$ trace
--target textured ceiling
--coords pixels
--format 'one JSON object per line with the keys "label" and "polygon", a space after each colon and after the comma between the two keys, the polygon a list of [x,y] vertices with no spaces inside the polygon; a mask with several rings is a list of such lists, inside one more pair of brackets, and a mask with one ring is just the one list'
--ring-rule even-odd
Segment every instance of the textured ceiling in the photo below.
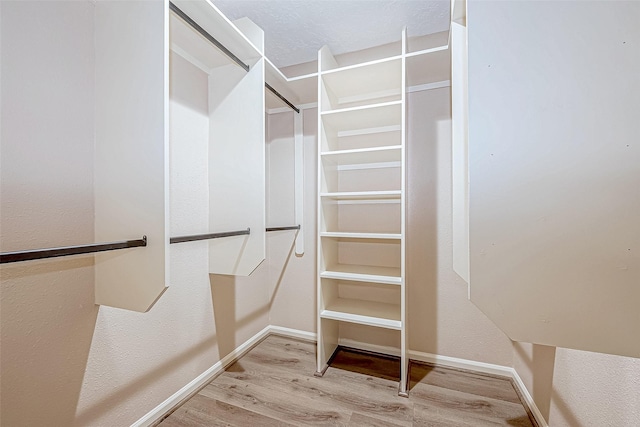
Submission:
{"label": "textured ceiling", "polygon": [[265,54],[276,66],[281,67],[307,62],[317,59],[317,52],[323,45],[327,44],[335,55],[350,52],[396,41],[400,39],[402,28],[406,25],[410,36],[416,36],[448,30],[450,1],[445,0],[237,0],[213,0],[214,4],[231,20],[248,17],[265,31]]}

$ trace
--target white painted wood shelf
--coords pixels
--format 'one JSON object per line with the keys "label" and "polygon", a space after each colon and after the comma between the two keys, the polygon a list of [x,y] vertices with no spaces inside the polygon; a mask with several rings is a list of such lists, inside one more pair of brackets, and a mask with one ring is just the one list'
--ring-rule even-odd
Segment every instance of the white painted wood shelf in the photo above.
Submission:
{"label": "white painted wood shelf", "polygon": [[402,145],[394,145],[392,146],[387,146],[366,148],[345,150],[331,151],[321,153],[322,161],[326,164],[332,164],[337,166],[348,165],[359,165],[371,163],[392,162],[400,162],[402,157]]}
{"label": "white painted wood shelf", "polygon": [[[341,339],[361,339],[352,334],[365,336],[376,341],[375,327],[396,330],[400,336],[401,367],[399,393],[406,396],[408,368],[406,340],[405,279],[405,185],[406,31],[402,32],[402,51],[395,56],[340,68],[327,47],[320,49],[318,65],[318,126],[319,130],[318,163],[318,334],[317,371],[323,372]],[[348,328],[340,328],[342,322],[356,324]]]}
{"label": "white painted wood shelf", "polygon": [[400,268],[391,267],[369,266],[345,264],[337,264],[328,266],[325,270],[320,273],[320,278],[334,279],[350,281],[366,282],[395,285],[402,285],[402,280]]}
{"label": "white painted wood shelf", "polygon": [[344,192],[330,192],[320,193],[320,197],[323,198],[337,200],[367,200],[374,201],[379,200],[400,199],[402,194],[402,190],[391,190],[387,191],[366,191]]}
{"label": "white painted wood shelf", "polygon": [[399,126],[402,120],[403,106],[402,101],[394,101],[348,108],[334,110],[321,113],[322,125],[329,135],[338,134],[339,132],[381,128],[389,126]]}
{"label": "white painted wood shelf", "polygon": [[388,240],[400,240],[403,236],[399,233],[377,233],[355,232],[334,232],[329,231],[325,232],[321,232],[320,236],[324,238],[336,238],[359,239],[365,239]]}
{"label": "white painted wood shelf", "polygon": [[401,308],[399,304],[393,304],[370,301],[366,301],[350,299],[339,298],[327,305],[325,309],[321,311],[320,317],[324,319],[329,319],[370,326],[400,330],[402,327],[401,312]]}

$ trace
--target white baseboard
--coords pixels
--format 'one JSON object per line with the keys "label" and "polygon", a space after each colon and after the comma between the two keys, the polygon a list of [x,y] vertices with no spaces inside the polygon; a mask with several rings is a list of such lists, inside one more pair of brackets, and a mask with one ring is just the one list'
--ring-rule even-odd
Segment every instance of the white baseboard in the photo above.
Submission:
{"label": "white baseboard", "polygon": [[[266,337],[272,334],[315,342],[318,338],[316,333],[278,326],[270,325],[259,332],[222,359],[179,390],[133,424],[131,427],[150,427],[155,423],[201,388]],[[540,427],[549,427],[522,380],[514,368],[441,355],[409,350],[409,359],[454,368],[494,375],[505,376],[513,379],[515,385],[523,397]],[[340,339],[339,345],[352,348],[395,356],[399,356],[399,349],[394,347],[371,344],[348,339]]]}
{"label": "white baseboard", "polygon": [[517,372],[514,368],[510,368],[512,372],[511,377],[513,378],[514,384],[518,389],[532,413],[537,422],[539,427],[549,427],[547,422],[539,409],[535,403],[531,395]]}
{"label": "white baseboard", "polygon": [[[540,427],[549,427],[547,423],[522,380],[514,368],[505,366],[452,357],[433,354],[411,350],[408,353],[409,359],[457,369],[462,369],[475,372],[506,377],[513,379],[514,386],[517,387],[526,404],[530,410]],[[398,357],[400,353],[399,349],[395,347],[382,346],[348,339],[339,339],[339,345]]]}
{"label": "white baseboard", "polygon": [[262,330],[245,342],[186,385],[157,406],[133,424],[131,427],[149,427],[160,420],[168,413],[213,379],[217,375],[242,356],[258,343],[270,334],[271,327],[267,326]]}
{"label": "white baseboard", "polygon": [[465,359],[446,356],[417,351],[409,350],[409,358],[414,360],[452,368],[462,369],[482,373],[507,377],[511,377],[512,368],[505,366],[481,362]]}
{"label": "white baseboard", "polygon": [[269,328],[269,332],[272,334],[299,339],[307,341],[317,342],[317,334],[314,332],[310,332],[289,328],[279,326],[271,325]]}

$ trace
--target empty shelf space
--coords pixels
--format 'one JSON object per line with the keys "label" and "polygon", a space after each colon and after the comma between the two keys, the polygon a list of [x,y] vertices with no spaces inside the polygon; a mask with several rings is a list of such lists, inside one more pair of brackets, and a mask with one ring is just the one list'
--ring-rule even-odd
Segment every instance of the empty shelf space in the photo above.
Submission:
{"label": "empty shelf space", "polygon": [[343,264],[338,264],[327,267],[324,271],[320,273],[320,277],[323,278],[365,282],[378,283],[397,285],[401,285],[402,281],[400,268]]}
{"label": "empty shelf space", "polygon": [[333,232],[330,231],[326,232],[321,232],[320,237],[333,238],[362,239],[369,239],[392,240],[400,240],[402,235],[399,233],[378,233],[356,232]]}
{"label": "empty shelf space", "polygon": [[323,162],[337,165],[352,165],[373,163],[401,161],[402,155],[402,145],[387,146],[367,148],[333,151],[321,153]]}
{"label": "empty shelf space", "polygon": [[402,57],[394,57],[362,64],[336,69],[322,73],[322,79],[328,95],[327,101],[322,104],[322,111],[328,111],[348,106],[361,105],[365,103],[370,103],[400,100],[402,95]]}
{"label": "empty shelf space", "polygon": [[373,201],[377,200],[400,199],[401,197],[401,190],[391,190],[389,191],[370,191],[348,192],[331,192],[321,193],[319,197],[336,200],[368,200]]}
{"label": "empty shelf space", "polygon": [[336,134],[341,131],[349,131],[376,128],[380,128],[388,126],[401,125],[402,121],[402,101],[393,101],[384,103],[330,111],[321,113],[321,120],[327,134]]}
{"label": "empty shelf space", "polygon": [[[450,80],[451,72],[451,61],[450,50],[446,45],[442,47],[415,52],[407,56],[406,62],[407,76],[407,86],[417,86],[437,82]],[[429,73],[424,71],[429,69]]]}
{"label": "empty shelf space", "polygon": [[338,320],[347,322],[399,330],[402,326],[400,305],[351,299],[337,299],[332,302],[320,313],[320,317],[324,319]]}

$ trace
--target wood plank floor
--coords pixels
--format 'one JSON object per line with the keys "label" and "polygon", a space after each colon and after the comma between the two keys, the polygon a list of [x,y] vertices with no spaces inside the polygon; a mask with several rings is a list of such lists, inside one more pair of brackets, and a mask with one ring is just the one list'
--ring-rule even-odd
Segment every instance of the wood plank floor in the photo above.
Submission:
{"label": "wood plank floor", "polygon": [[268,337],[167,417],[160,423],[161,427],[228,426],[304,426],[308,425],[355,426],[534,426],[511,383],[508,379],[416,363],[411,363],[409,399],[397,396],[399,360],[343,349],[338,353],[322,378],[315,377],[315,344],[272,335]]}

